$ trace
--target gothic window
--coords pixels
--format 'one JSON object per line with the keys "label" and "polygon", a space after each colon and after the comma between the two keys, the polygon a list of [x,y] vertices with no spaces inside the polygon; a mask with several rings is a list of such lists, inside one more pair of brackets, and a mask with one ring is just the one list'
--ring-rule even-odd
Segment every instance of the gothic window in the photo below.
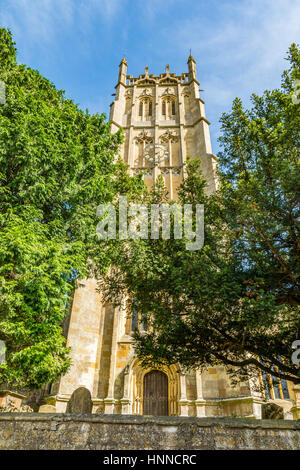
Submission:
{"label": "gothic window", "polygon": [[134,305],[133,306],[132,311],[132,315],[131,330],[134,331],[138,329],[138,312]]}
{"label": "gothic window", "polygon": [[132,305],[131,316],[131,331],[133,332],[138,330],[139,331],[144,332],[142,331],[147,331],[147,322],[146,318],[144,318],[138,310],[136,305],[134,301]]}
{"label": "gothic window", "polygon": [[289,400],[290,398],[289,392],[288,389],[287,381],[283,379],[281,379],[281,383],[282,393],[284,399]]}
{"label": "gothic window", "polygon": [[168,97],[163,98],[162,103],[162,115],[164,119],[174,119],[174,117],[176,114],[176,105],[175,98],[171,97],[168,96]]}
{"label": "gothic window", "polygon": [[141,98],[139,104],[139,116],[141,119],[142,120],[148,120],[152,115],[153,109],[152,98],[148,97],[146,98]]}
{"label": "gothic window", "polygon": [[141,315],[140,324],[140,330],[143,331],[147,331],[147,319],[142,317]]}

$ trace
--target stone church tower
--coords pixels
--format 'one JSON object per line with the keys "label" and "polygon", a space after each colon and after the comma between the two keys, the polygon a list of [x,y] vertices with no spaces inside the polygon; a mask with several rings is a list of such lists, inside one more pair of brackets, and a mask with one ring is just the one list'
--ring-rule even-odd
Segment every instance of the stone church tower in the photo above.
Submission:
{"label": "stone church tower", "polygon": [[138,173],[146,170],[145,181],[149,188],[160,173],[163,177],[165,184],[169,192],[170,199],[176,199],[176,191],[184,175],[187,155],[196,156],[202,160],[202,167],[208,183],[208,191],[212,192],[217,188],[214,173],[216,158],[212,153],[209,130],[209,123],[205,116],[204,102],[199,96],[199,82],[197,81],[195,61],[191,55],[188,60],[188,73],[178,75],[169,72],[169,65],[166,66],[166,72],[157,76],[150,74],[147,66],[144,74],[136,78],[127,75],[127,63],[125,59],[121,60],[115,100],[111,106],[110,120],[113,132],[122,127],[124,131],[125,138],[121,152],[121,156],[129,166],[132,173]]}
{"label": "stone church tower", "polygon": [[[143,369],[134,354],[132,332],[135,327],[143,328],[136,312],[128,313],[125,307],[116,309],[109,305],[102,305],[95,279],[80,280],[74,295],[67,333],[67,343],[71,348],[72,367],[59,383],[53,385],[50,394],[55,397],[57,412],[65,412],[68,401],[74,390],[81,386],[89,388],[93,401],[93,413],[105,413],[195,416],[229,416],[260,417],[263,396],[255,391],[250,383],[242,383],[233,389],[224,367],[211,368],[201,373],[196,370],[184,371],[177,365],[157,371]],[[208,121],[205,116],[204,101],[200,98],[194,57],[188,57],[188,72],[178,75],[169,72],[169,66],[158,76],[149,73],[148,66],[143,74],[135,78],[127,73],[127,63],[124,58],[120,64],[115,99],[111,106],[110,119],[113,132],[123,128],[125,138],[121,150],[121,156],[128,165],[131,174],[145,172],[145,182],[150,188],[159,174],[163,177],[171,199],[176,199],[176,191],[184,176],[187,156],[201,158],[203,171],[208,183],[207,192],[215,192],[217,183],[215,174],[216,158],[212,153]],[[276,388],[270,385],[266,397],[278,402],[289,412],[292,405],[289,393],[289,386],[285,382]],[[261,379],[271,384],[269,377]]]}

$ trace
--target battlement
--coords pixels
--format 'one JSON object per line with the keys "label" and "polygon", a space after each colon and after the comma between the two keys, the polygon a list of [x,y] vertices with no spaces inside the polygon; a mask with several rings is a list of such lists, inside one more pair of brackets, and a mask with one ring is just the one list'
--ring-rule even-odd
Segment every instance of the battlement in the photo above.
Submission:
{"label": "battlement", "polygon": [[184,85],[189,83],[190,81],[189,73],[182,73],[180,76],[175,73],[165,73],[161,73],[161,74],[157,76],[153,74],[141,74],[137,77],[133,77],[132,75],[126,75],[126,85],[132,86],[135,85],[145,86],[146,85],[163,85],[182,84]]}

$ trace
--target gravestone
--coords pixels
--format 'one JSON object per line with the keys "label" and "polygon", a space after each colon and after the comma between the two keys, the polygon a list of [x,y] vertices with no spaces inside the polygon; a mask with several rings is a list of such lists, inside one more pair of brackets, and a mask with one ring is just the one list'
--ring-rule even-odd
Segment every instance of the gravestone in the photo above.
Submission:
{"label": "gravestone", "polygon": [[262,419],[284,419],[284,413],[283,408],[278,405],[274,403],[267,403],[262,405]]}
{"label": "gravestone", "polygon": [[89,414],[92,412],[92,407],[93,405],[90,392],[87,388],[83,387],[79,387],[79,388],[75,390],[72,394],[70,399],[68,403],[66,413]]}

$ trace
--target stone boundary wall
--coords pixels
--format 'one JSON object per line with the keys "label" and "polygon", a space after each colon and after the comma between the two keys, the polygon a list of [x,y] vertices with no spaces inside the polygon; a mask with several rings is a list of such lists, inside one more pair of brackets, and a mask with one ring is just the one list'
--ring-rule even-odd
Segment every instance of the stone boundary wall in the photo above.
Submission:
{"label": "stone boundary wall", "polygon": [[129,450],[145,449],[152,450],[166,450],[170,449],[183,450],[246,449],[295,450],[300,448],[300,422],[285,420],[262,420],[231,418],[146,417],[141,416],[111,415],[91,415],[40,413],[0,413],[0,450]]}

